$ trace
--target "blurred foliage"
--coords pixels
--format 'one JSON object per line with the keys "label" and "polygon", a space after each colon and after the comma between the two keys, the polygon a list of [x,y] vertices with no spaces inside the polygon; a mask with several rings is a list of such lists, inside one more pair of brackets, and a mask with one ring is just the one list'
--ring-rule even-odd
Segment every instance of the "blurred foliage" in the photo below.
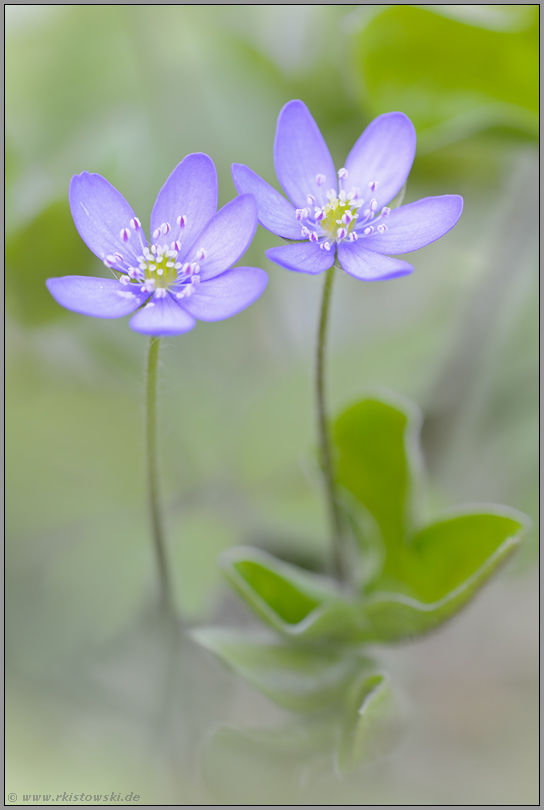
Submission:
{"label": "blurred foliage", "polygon": [[399,107],[412,119],[418,133],[419,147],[428,150],[491,126],[508,126],[534,137],[538,136],[539,85],[538,80],[539,36],[538,6],[480,6],[481,14],[474,14],[474,6],[431,6],[393,5],[377,16],[355,36],[354,57],[360,79],[371,108],[377,114]]}
{"label": "blurred foliage", "polygon": [[31,222],[9,238],[6,244],[6,288],[9,310],[26,326],[38,325],[61,317],[65,314],[52,299],[45,286],[46,278],[60,274],[86,275],[99,264],[90,253],[76,231],[67,200],[52,203]]}
{"label": "blurred foliage", "polygon": [[[436,763],[425,773],[431,792],[401,765],[384,765],[373,791],[368,772],[337,783],[320,760],[285,752],[285,732],[232,731],[232,725],[254,725],[271,716],[269,704],[219,670],[195,646],[181,658],[189,670],[179,680],[192,698],[178,698],[163,748],[157,744],[154,701],[162,656],[148,652],[157,632],[144,624],[141,611],[154,586],[143,486],[141,379],[145,341],[122,321],[96,321],[61,310],[44,291],[46,276],[104,272],[74,232],[66,201],[70,177],[83,170],[101,172],[130,200],[143,223],[167,174],[189,151],[206,151],[217,164],[221,205],[234,195],[229,165],[243,161],[275,186],[272,150],[277,115],[284,102],[297,97],[308,103],[339,167],[364,126],[379,112],[400,108],[413,117],[420,139],[405,202],[433,194],[462,193],[466,212],[452,233],[413,256],[416,273],[395,283],[365,285],[343,276],[333,303],[329,374],[331,406],[340,411],[370,384],[395,390],[417,402],[438,429],[425,431],[425,455],[434,465],[428,512],[466,501],[503,502],[537,517],[536,433],[538,414],[536,379],[538,337],[536,230],[527,228],[534,211],[534,55],[537,6],[328,6],[171,6],[11,5],[6,7],[7,598],[10,788],[17,793],[74,790],[119,780],[155,802],[209,804],[209,794],[178,766],[208,740],[210,723],[226,723],[219,754],[208,767],[226,786],[251,750],[260,769],[247,795],[346,803],[496,803],[533,803],[531,711],[507,714],[519,683],[532,683],[531,659],[510,655],[497,667],[489,654],[485,696],[498,694],[500,709],[484,714],[485,699],[450,698],[450,682],[441,681],[453,714],[469,718],[470,746],[479,744],[477,775],[455,748],[447,748],[430,715],[424,730],[432,751],[418,740],[405,755]],[[178,605],[195,622],[241,618],[219,585],[216,554],[244,541],[319,572],[324,565],[326,539],[313,448],[311,361],[320,285],[270,265],[263,256],[276,239],[260,229],[244,261],[267,269],[271,279],[265,296],[246,312],[225,323],[204,324],[164,348],[161,391],[163,491]],[[500,624],[505,644],[532,644],[527,603],[516,598],[490,619],[490,629]],[[383,550],[372,542],[375,520],[353,496],[350,504],[368,565],[360,586],[368,586],[383,562]],[[519,553],[518,572],[536,559],[536,530]],[[421,646],[418,682],[427,683],[432,662]],[[466,672],[466,661],[452,640],[451,672]],[[467,318],[484,328],[466,344]],[[235,737],[240,753],[228,762],[226,750]],[[259,733],[268,739],[261,751],[253,743]]]}

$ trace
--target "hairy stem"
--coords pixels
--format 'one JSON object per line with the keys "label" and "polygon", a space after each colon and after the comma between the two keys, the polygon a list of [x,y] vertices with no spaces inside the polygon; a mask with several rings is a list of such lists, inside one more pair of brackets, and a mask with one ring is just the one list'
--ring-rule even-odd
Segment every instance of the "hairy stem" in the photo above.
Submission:
{"label": "hairy stem", "polygon": [[335,271],[334,264],[327,272],[324,285],[318,332],[316,374],[316,384],[318,427],[320,458],[324,474],[326,499],[332,545],[332,565],[334,573],[340,580],[344,581],[346,577],[341,517],[337,501],[327,412],[325,400],[325,347],[330,299]]}
{"label": "hairy stem", "polygon": [[151,526],[154,550],[157,564],[159,584],[159,597],[161,608],[173,617],[174,612],[160,507],[159,500],[157,434],[157,379],[159,358],[160,338],[151,336],[149,344],[147,367],[146,418],[147,479]]}

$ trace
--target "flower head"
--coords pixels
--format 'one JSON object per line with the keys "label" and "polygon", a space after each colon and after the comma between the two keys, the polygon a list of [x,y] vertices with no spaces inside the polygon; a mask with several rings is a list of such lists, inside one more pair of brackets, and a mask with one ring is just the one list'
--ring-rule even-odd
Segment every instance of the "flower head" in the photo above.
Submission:
{"label": "flower head", "polygon": [[72,276],[48,279],[47,286],[52,295],[62,306],[82,314],[104,318],[116,318],[135,312],[129,324],[135,331],[155,336],[173,335],[187,332],[195,326],[195,320],[214,321],[230,317],[253,303],[262,293],[267,283],[267,275],[262,269],[250,267],[231,267],[249,247],[257,225],[256,203],[252,195],[244,194],[233,200],[217,212],[217,178],[214,164],[206,154],[196,153],[187,156],[174,170],[159,193],[151,215],[152,244],[148,244],[140,221],[121,194],[102,176],[85,172],[73,177],[70,186],[70,206],[77,230],[87,245],[116,276],[112,279]]}
{"label": "flower head", "polygon": [[414,160],[416,137],[414,127],[406,115],[397,111],[381,115],[368,126],[352,149],[343,168],[336,172],[326,144],[314,120],[303,102],[295,99],[285,105],[279,114],[274,149],[276,174],[290,202],[244,164],[233,164],[232,171],[235,185],[239,194],[252,193],[257,201],[259,222],[271,232],[296,243],[268,249],[267,257],[292,271],[316,274],[329,269],[337,259],[347,273],[361,280],[387,279],[411,273],[414,268],[406,262],[389,256],[414,251],[438,239],[453,227],[461,215],[463,200],[457,195],[430,197],[392,210],[386,206],[403,187]]}

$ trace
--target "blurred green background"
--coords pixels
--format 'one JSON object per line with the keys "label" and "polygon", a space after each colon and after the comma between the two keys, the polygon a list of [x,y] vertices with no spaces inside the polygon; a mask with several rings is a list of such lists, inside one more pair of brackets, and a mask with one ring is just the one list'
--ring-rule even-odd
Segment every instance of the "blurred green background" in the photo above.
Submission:
{"label": "blurred green background", "polygon": [[[154,674],[147,613],[155,585],[143,484],[142,377],[146,338],[129,330],[127,320],[99,321],[62,310],[43,285],[48,276],[104,273],[73,227],[67,194],[70,177],[84,170],[101,173],[121,191],[145,224],[163,181],[186,153],[209,153],[218,169],[220,205],[235,196],[230,163],[244,162],[277,188],[271,153],[278,111],[289,99],[300,98],[310,107],[339,168],[362,130],[376,114],[400,109],[412,118],[418,134],[418,151],[404,202],[447,193],[462,193],[466,203],[459,225],[441,240],[414,254],[412,276],[369,285],[339,274],[332,307],[329,378],[331,410],[338,411],[373,386],[395,391],[417,402],[424,414],[423,444],[429,472],[428,513],[459,503],[498,502],[526,511],[536,522],[537,350],[537,5],[327,5],[282,5],[7,5],[6,140],[8,776],[6,791],[25,794],[112,790],[139,793],[143,803],[210,804],[209,786],[178,767],[219,720],[258,726],[278,722],[279,711],[206,658],[188,654],[186,681],[194,686],[193,710],[173,733],[166,753],[153,737]],[[244,260],[269,272],[268,290],[254,306],[230,321],[198,325],[186,336],[164,341],[161,390],[162,475],[170,551],[180,609],[194,623],[244,619],[219,576],[215,557],[228,546],[249,542],[312,569],[321,567],[327,539],[314,462],[313,350],[322,279],[290,273],[268,262],[263,252],[279,240],[260,228]],[[405,739],[389,758],[346,783],[306,780],[300,803],[423,804],[531,804],[536,802],[536,532],[534,528],[516,559],[453,624],[425,641],[379,653],[404,691],[411,715]],[[231,798],[215,785],[217,804]]]}

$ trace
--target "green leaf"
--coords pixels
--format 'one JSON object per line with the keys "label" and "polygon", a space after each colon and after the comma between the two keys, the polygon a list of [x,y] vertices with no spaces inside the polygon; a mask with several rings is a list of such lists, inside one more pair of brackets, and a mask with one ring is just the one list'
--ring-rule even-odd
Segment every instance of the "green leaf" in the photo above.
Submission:
{"label": "green leaf", "polygon": [[353,772],[382,752],[387,745],[391,729],[391,722],[394,716],[394,703],[389,678],[383,674],[364,675],[354,683],[347,700],[347,709],[337,753],[338,768],[345,775]]}
{"label": "green leaf", "polygon": [[402,572],[395,581],[385,575],[375,586],[375,591],[369,596],[365,610],[369,625],[365,635],[367,641],[396,641],[425,633],[452,616],[462,608],[496,569],[519,544],[528,524],[524,515],[513,510],[495,508],[494,515],[489,507],[486,513],[459,514],[430,525],[415,535],[404,556]]}
{"label": "green leaf", "polygon": [[414,522],[413,507],[413,495],[417,466],[415,433],[419,425],[419,414],[408,402],[401,408],[374,398],[369,398],[351,407],[338,418],[334,427],[334,439],[338,451],[337,470],[337,481],[349,491],[372,516],[378,525],[387,554],[386,567],[394,560],[396,550],[403,545],[406,531]]}
{"label": "green leaf", "polygon": [[228,550],[220,556],[220,563],[231,583],[252,610],[271,627],[285,637],[305,644],[338,645],[354,643],[366,637],[368,625],[361,599],[347,599],[332,580],[278,560],[262,551],[248,547],[239,547]]}
{"label": "green leaf", "polygon": [[311,712],[323,710],[336,701],[340,700],[348,684],[356,672],[371,664],[358,656],[332,652],[311,650],[264,636],[214,628],[202,628],[193,631],[192,636],[198,643],[212,652],[248,682],[279,705],[290,710],[300,712]]}
{"label": "green leaf", "polygon": [[28,325],[36,325],[62,317],[67,313],[52,297],[45,285],[46,278],[67,275],[85,275],[90,273],[95,259],[76,231],[67,201],[53,203],[36,217],[33,221],[8,239],[6,245],[6,287],[8,307],[19,320]]}
{"label": "green leaf", "polygon": [[[353,64],[361,82],[361,94],[376,114],[400,109],[411,118],[418,132],[419,147],[434,148],[490,126],[505,125],[536,136],[538,124],[538,6],[526,6],[524,15],[491,15],[464,17],[463,21],[448,19],[442,7],[418,7],[411,5],[395,4],[376,16],[354,36]],[[475,7],[448,7],[460,9]]]}

